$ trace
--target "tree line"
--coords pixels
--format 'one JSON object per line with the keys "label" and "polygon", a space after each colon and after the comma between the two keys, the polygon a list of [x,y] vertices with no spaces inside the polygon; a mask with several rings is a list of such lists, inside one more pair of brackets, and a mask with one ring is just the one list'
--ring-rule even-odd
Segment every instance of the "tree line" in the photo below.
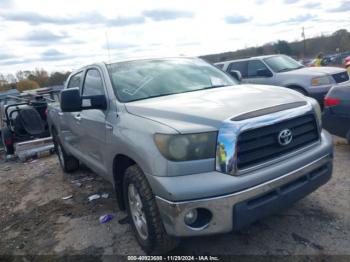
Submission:
{"label": "tree line", "polygon": [[4,75],[0,73],[0,92],[6,91],[10,89],[16,89],[21,92],[27,90],[53,86],[59,85],[63,85],[65,80],[69,77],[70,72],[55,72],[49,73],[43,69],[36,69],[32,71],[17,71],[16,74],[10,74]]}
{"label": "tree line", "polygon": [[317,37],[309,38],[304,41],[299,41],[289,42],[281,40],[256,47],[252,47],[231,52],[227,52],[218,54],[204,55],[202,58],[212,63],[236,59],[239,59],[256,56],[273,54],[278,53],[292,56],[298,59],[307,58],[314,58],[317,54],[321,52],[325,54],[334,54],[340,52],[350,51],[350,33],[345,29],[341,29],[329,35],[322,35]]}

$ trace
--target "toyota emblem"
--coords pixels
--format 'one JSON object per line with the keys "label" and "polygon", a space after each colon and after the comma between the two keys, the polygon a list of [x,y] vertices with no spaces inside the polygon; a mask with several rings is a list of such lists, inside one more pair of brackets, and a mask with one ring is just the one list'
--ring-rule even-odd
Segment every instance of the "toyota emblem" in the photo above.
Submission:
{"label": "toyota emblem", "polygon": [[291,130],[287,129],[283,129],[285,130],[280,131],[278,137],[278,143],[282,146],[286,146],[290,144],[293,138],[293,136]]}

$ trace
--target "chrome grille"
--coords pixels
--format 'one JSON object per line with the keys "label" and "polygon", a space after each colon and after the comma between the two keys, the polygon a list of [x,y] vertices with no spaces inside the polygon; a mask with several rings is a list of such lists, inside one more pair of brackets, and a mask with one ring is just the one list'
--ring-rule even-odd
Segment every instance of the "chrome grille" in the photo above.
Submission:
{"label": "chrome grille", "polygon": [[[237,143],[237,168],[240,170],[262,163],[292,152],[315,142],[319,139],[319,134],[317,124],[313,114],[308,114],[302,116],[290,119],[271,125],[245,131],[239,135]],[[278,141],[278,136],[281,131],[286,129],[289,129],[292,133],[293,137],[292,141],[287,146],[281,146]]]}

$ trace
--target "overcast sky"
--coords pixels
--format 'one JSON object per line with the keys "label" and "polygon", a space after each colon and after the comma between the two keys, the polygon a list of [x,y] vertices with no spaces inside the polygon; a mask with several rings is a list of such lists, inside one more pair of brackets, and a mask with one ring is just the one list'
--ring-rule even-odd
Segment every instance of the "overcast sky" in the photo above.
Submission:
{"label": "overcast sky", "polygon": [[90,63],[109,60],[107,42],[108,38],[111,60],[125,59],[129,57],[186,55],[194,56],[235,50],[250,46],[255,46],[280,39],[291,41],[301,39],[301,27],[305,27],[307,37],[329,33],[344,28],[350,30],[350,0],[208,0],[122,0],[0,0],[0,73],[13,73],[19,70],[31,70],[37,68],[44,68],[50,71],[57,70],[71,70]]}

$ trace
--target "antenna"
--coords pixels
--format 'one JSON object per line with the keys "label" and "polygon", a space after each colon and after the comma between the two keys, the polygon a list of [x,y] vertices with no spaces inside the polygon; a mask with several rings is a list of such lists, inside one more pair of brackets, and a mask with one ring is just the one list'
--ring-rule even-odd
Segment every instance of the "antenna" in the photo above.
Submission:
{"label": "antenna", "polygon": [[108,31],[106,31],[105,34],[106,40],[106,44],[108,52],[108,62],[111,63],[110,48],[108,35]]}

